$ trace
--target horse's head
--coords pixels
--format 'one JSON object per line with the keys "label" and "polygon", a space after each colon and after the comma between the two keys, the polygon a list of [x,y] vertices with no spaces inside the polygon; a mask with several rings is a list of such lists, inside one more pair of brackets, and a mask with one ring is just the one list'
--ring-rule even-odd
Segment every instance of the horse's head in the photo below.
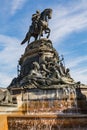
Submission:
{"label": "horse's head", "polygon": [[46,20],[47,18],[50,19],[52,18],[52,9],[48,8],[49,9],[45,9],[41,14],[41,15],[40,19],[46,21],[48,20]]}
{"label": "horse's head", "polygon": [[50,19],[52,18],[52,9],[49,8],[44,10],[46,17],[47,15],[49,20]]}

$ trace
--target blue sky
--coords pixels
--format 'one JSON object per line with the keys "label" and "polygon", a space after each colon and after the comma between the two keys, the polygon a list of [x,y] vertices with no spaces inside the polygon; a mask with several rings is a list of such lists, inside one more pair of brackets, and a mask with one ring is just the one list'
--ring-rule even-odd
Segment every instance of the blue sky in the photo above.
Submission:
{"label": "blue sky", "polygon": [[22,46],[21,47],[20,42],[24,39],[25,35],[28,30],[29,25],[31,25],[31,17],[33,13],[37,10],[43,11],[46,8],[51,8],[53,9],[53,13],[52,18],[49,22],[49,25],[51,29],[51,34],[50,38],[52,41],[54,46],[60,55],[64,54],[65,60],[65,65],[70,68],[70,72],[75,81],[80,81],[85,84],[87,84],[87,0],[6,0],[2,1],[0,0],[0,87],[7,87],[13,78],[17,76],[17,64],[20,57],[23,53],[26,46],[26,44]]}

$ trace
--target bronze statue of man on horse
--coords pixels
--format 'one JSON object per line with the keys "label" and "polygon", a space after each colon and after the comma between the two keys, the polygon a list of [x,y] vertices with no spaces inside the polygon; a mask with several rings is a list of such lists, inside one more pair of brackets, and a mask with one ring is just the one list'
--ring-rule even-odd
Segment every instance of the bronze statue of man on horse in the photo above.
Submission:
{"label": "bronze statue of man on horse", "polygon": [[52,9],[48,8],[49,9],[45,9],[44,11],[40,13],[40,12],[38,9],[35,14],[32,15],[32,23],[29,28],[29,30],[26,35],[24,39],[21,43],[22,44],[23,44],[28,41],[28,44],[30,42],[30,38],[33,36],[35,39],[36,41],[39,37],[40,40],[41,36],[43,36],[43,33],[47,34],[47,38],[49,38],[50,34],[50,28],[48,26],[48,20],[52,18]]}

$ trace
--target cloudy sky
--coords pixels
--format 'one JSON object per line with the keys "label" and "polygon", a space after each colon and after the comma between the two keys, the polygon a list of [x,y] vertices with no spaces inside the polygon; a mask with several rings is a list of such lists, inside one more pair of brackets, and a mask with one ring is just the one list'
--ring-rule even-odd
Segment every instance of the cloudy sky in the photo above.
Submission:
{"label": "cloudy sky", "polygon": [[65,61],[65,66],[70,68],[71,75],[75,80],[76,81],[80,81],[85,84],[87,84],[87,0],[4,0],[0,1],[0,87],[7,87],[11,81],[13,77],[17,77],[17,67],[18,61],[21,55],[22,55],[27,44],[21,46],[20,43],[24,38],[26,33],[28,30],[29,25],[31,25],[31,15],[37,10],[43,11],[46,8],[51,8],[53,9],[53,13],[52,18],[49,22],[49,25],[51,29],[51,34],[50,38],[52,41],[54,46],[60,55],[64,55]]}

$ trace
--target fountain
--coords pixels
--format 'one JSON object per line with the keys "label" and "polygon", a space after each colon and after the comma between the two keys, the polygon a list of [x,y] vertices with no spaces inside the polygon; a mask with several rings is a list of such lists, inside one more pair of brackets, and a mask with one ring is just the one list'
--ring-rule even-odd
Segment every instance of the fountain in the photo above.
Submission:
{"label": "fountain", "polygon": [[[25,39],[23,40],[21,44],[23,44],[27,41],[28,41],[28,45],[26,46],[24,54],[23,54],[19,60],[18,71],[18,77],[13,79],[11,83],[8,87],[7,89],[8,89],[12,97],[12,104],[18,105],[16,106],[14,110],[11,110],[9,116],[8,114],[7,119],[8,129],[11,130],[87,130],[87,105],[86,96],[82,94],[80,86],[81,86],[81,82],[76,82],[71,78],[70,74],[70,70],[64,66],[64,58],[60,56],[59,55],[53,46],[52,40],[48,39],[50,33],[50,29],[48,28],[48,24],[47,19],[51,19],[52,9],[45,9],[42,13],[38,12],[37,12],[35,16],[35,20],[39,22],[31,24],[29,32],[26,35]],[[35,41],[34,41],[30,43],[29,44],[31,36],[35,36]],[[43,31],[47,37],[47,38],[43,38]],[[43,22],[43,18],[44,16],[46,21]]]}

